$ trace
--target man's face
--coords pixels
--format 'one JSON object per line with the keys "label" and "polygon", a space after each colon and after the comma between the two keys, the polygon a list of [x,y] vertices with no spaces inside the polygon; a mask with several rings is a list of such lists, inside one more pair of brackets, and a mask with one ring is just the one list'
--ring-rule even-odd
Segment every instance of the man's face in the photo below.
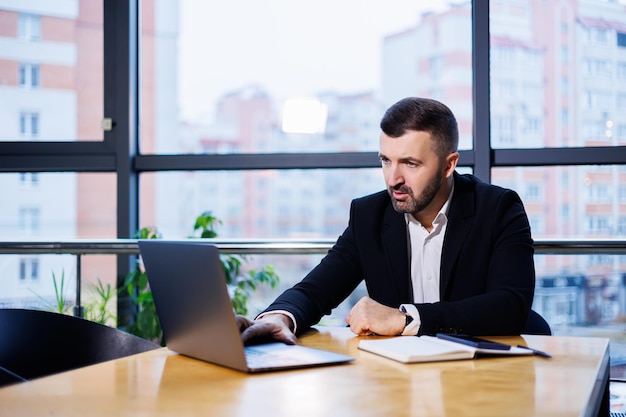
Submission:
{"label": "man's face", "polygon": [[[432,137],[430,133],[419,131],[408,131],[399,138],[392,138],[382,133],[380,140],[380,150],[379,154],[382,165],[385,182],[394,208],[397,212],[417,214],[429,207],[441,189],[442,183],[447,175],[446,165],[442,163],[433,148]],[[438,211],[441,207],[432,207]]]}

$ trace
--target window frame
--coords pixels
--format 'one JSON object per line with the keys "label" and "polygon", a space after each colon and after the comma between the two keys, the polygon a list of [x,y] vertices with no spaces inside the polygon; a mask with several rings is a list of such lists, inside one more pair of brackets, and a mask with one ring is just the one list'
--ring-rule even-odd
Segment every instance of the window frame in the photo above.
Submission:
{"label": "window frame", "polygon": [[[104,61],[104,116],[113,120],[114,128],[104,132],[104,139],[100,141],[56,142],[40,138],[37,142],[20,140],[0,143],[0,172],[111,172],[117,175],[117,238],[130,238],[138,227],[139,186],[138,177],[143,172],[186,170],[212,171],[229,170],[373,168],[380,166],[376,152],[317,153],[284,154],[146,155],[139,153],[139,102],[140,0],[121,0],[116,2],[103,1]],[[475,175],[487,182],[491,182],[491,169],[497,167],[527,167],[569,165],[622,165],[626,159],[626,146],[608,147],[574,148],[493,149],[490,143],[490,80],[489,61],[490,47],[489,2],[473,0],[472,5],[472,36],[473,104],[474,114],[473,149],[460,151],[459,166],[471,168]],[[118,285],[122,285],[125,276],[132,266],[132,256],[119,255],[118,260]],[[118,312],[121,324],[128,312],[120,310],[127,305],[121,296],[118,302]]]}

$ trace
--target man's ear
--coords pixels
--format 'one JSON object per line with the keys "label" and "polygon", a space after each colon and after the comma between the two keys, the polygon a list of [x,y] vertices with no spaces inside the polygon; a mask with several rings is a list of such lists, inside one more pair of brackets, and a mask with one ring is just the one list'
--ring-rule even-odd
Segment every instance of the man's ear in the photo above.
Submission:
{"label": "man's ear", "polygon": [[455,152],[448,155],[445,160],[445,164],[444,177],[448,178],[448,177],[452,176],[454,171],[455,171],[458,161],[459,157],[459,152]]}

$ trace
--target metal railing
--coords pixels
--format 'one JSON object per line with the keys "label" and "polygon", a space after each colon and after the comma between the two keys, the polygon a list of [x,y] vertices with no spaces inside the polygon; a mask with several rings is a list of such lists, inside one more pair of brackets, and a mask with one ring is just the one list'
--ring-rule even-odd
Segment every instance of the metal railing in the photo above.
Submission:
{"label": "metal railing", "polygon": [[[95,254],[139,254],[137,239],[78,239],[58,241],[41,240],[19,241],[0,241],[0,254],[70,254],[74,255]],[[240,254],[322,254],[327,252],[336,241],[329,239],[207,239],[179,239],[188,242],[196,241],[215,244],[223,253]],[[592,254],[596,253],[611,254],[626,254],[626,238],[624,239],[539,239],[534,242],[536,254]]]}
{"label": "metal railing", "polygon": [[[139,255],[138,239],[101,239],[97,240],[79,239],[76,240],[50,241],[39,240],[25,241],[0,241],[0,255],[19,254],[45,254],[72,255],[76,256],[76,298],[75,315],[82,315],[81,298],[81,255]],[[192,241],[215,244],[222,253],[233,254],[249,254],[274,255],[278,254],[293,255],[325,254],[336,241],[327,239],[275,239],[271,240],[253,239],[180,239],[187,242]],[[626,254],[626,239],[539,239],[534,242],[535,254],[564,254],[568,255],[579,254]]]}

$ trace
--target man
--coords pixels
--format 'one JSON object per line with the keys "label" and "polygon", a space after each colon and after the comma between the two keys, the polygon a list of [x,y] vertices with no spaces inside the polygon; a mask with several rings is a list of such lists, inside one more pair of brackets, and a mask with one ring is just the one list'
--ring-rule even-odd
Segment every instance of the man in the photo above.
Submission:
{"label": "man", "polygon": [[448,107],[434,100],[422,98],[405,98],[389,108],[382,118],[379,154],[387,190],[354,200],[351,205],[349,224],[327,255],[302,281],[283,293],[255,321],[239,318],[243,341],[261,336],[296,344],[296,336],[317,322],[339,304],[364,280],[369,296],[361,299],[351,310],[345,321],[355,334],[404,335],[434,334],[440,332],[482,335],[514,335],[523,330],[533,300],[535,275],[533,257],[534,252],[529,223],[521,200],[515,192],[481,182],[477,177],[455,173],[458,159],[458,131],[456,119]]}

